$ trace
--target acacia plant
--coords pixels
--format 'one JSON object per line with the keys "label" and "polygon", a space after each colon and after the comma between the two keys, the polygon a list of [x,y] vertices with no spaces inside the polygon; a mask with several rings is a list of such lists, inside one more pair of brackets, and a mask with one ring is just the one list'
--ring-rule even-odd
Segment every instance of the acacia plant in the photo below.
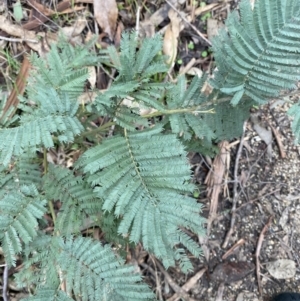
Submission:
{"label": "acacia plant", "polygon": [[[178,77],[176,84],[158,81],[169,70],[161,53],[162,41],[160,35],[140,41],[134,33],[123,35],[120,51],[111,47],[97,55],[86,46],[72,46],[63,40],[52,47],[46,58],[40,58],[35,54],[31,54],[32,70],[25,94],[16,110],[4,111],[5,99],[1,100],[0,160],[1,164],[0,183],[0,239],[7,266],[12,267],[22,260],[22,267],[15,275],[18,285],[27,288],[32,295],[26,300],[131,300],[154,299],[154,295],[130,265],[125,265],[120,253],[126,245],[142,243],[143,248],[161,260],[166,268],[177,264],[185,271],[191,270],[190,254],[198,258],[202,251],[189,233],[204,234],[204,220],[201,216],[201,206],[193,196],[196,187],[191,181],[191,172],[187,157],[187,146],[197,144],[200,152],[209,152],[215,142],[241,135],[243,122],[248,118],[250,106],[266,103],[270,98],[279,97],[295,89],[300,73],[300,2],[296,0],[256,0],[253,10],[248,0],[243,0],[238,9],[227,18],[226,26],[212,42],[216,68],[212,76],[195,77],[189,82],[183,77]],[[89,75],[87,66],[100,65],[116,69],[116,78],[106,92],[99,92],[93,102],[85,103],[79,101]],[[66,149],[79,148],[80,156],[71,168],[47,162],[48,149],[62,147]],[[300,106],[295,103],[288,112],[294,117],[293,128],[297,142],[300,137]],[[92,238],[84,230],[88,227],[100,227],[105,234],[105,239],[102,243]],[[208,80],[214,89],[208,96],[200,91]],[[46,212],[52,216],[53,230],[49,231],[49,219],[45,219]],[[94,121],[100,118],[105,122],[100,125]],[[57,200],[61,206],[53,206]]]}

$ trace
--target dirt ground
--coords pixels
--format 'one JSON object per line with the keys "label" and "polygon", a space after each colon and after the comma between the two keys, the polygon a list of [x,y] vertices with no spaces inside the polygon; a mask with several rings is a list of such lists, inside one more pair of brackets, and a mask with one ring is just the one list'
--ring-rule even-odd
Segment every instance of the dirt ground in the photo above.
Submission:
{"label": "dirt ground", "polygon": [[[294,140],[291,130],[291,121],[286,114],[290,102],[273,101],[253,112],[246,124],[243,138],[228,142],[222,149],[224,156],[217,162],[224,166],[217,197],[209,195],[205,180],[209,173],[216,173],[215,161],[211,158],[195,153],[189,154],[194,173],[194,181],[198,185],[200,193],[198,199],[203,205],[203,215],[207,217],[210,223],[210,232],[207,238],[194,237],[203,246],[204,255],[199,259],[192,258],[195,272],[185,275],[175,268],[171,268],[165,271],[155,259],[138,247],[132,251],[131,260],[138,264],[146,282],[153,288],[159,300],[180,300],[175,298],[183,295],[185,300],[268,301],[277,293],[287,291],[300,292],[300,178],[299,173],[300,147],[294,145]],[[209,49],[209,44],[205,42],[224,21],[231,10],[237,7],[239,1],[231,0],[204,0],[203,11],[199,13],[201,6],[200,1],[169,1],[186,20],[180,20],[182,25],[177,28],[177,54],[172,72],[174,76],[180,72],[187,73],[194,67],[193,72],[211,71],[213,58]],[[168,1],[118,1],[118,11],[117,18],[124,28],[117,27],[116,32],[136,28],[139,19],[141,35],[149,35],[152,31],[165,33],[170,22]],[[1,60],[0,84],[7,85],[18,73],[22,52],[29,52],[31,46],[23,48],[9,40],[5,48],[9,53],[9,57],[17,59],[15,65],[9,64],[7,59]],[[43,24],[30,30],[35,32],[55,30],[70,25],[80,12],[79,8],[75,14],[69,14],[68,18],[46,19]],[[78,6],[89,10],[88,26],[91,31],[98,34],[101,45],[112,43],[110,35],[98,32],[93,18],[92,1],[77,1]],[[18,300],[24,295],[10,282],[11,300]],[[35,2],[53,9],[62,1],[39,1]],[[96,87],[103,88],[109,79],[102,76],[96,81]],[[1,35],[12,39],[17,38],[6,32],[0,23]],[[8,10],[12,13],[12,2],[1,0],[0,4],[8,6]],[[152,18],[158,23],[152,28],[147,22]],[[210,214],[212,201],[216,207],[216,214]],[[33,8],[24,1],[23,5],[28,12]],[[85,26],[79,35],[82,37],[88,33]],[[226,243],[226,235],[231,228],[232,232]],[[117,33],[115,40],[116,45],[119,39]],[[173,25],[181,18],[177,16]],[[2,10],[0,14],[4,15],[6,10]],[[232,206],[236,206],[233,215]],[[176,29],[171,33],[176,36]],[[189,69],[184,68],[190,64]]]}
{"label": "dirt ground", "polygon": [[[190,300],[256,301],[261,300],[267,301],[280,292],[300,292],[299,252],[300,246],[300,222],[299,169],[300,147],[294,145],[294,141],[290,126],[291,122],[285,113],[289,105],[279,101],[274,101],[252,114],[257,117],[260,126],[270,133],[272,137],[270,151],[268,155],[267,145],[253,128],[254,124],[250,119],[247,123],[240,158],[236,164],[237,154],[242,140],[229,144],[230,165],[227,178],[222,181],[222,189],[228,190],[229,196],[225,196],[221,193],[218,199],[217,213],[212,223],[210,234],[206,239],[199,239],[200,243],[203,247],[205,256],[199,260],[194,259],[195,272],[188,275],[181,274],[178,270],[171,268],[167,273],[178,286],[182,287],[206,268],[207,269],[190,290]],[[194,167],[196,181],[203,189],[199,199],[204,207],[204,214],[208,219],[211,199],[207,197],[204,181],[211,166],[210,159],[197,154],[191,154],[191,162]],[[149,283],[167,300],[173,295],[172,286],[163,272],[150,261],[149,265],[153,270],[145,269],[144,274]],[[236,212],[232,235],[226,247],[223,246],[226,235],[230,228],[234,181],[238,181],[236,196]],[[238,166],[237,179],[234,178],[234,164]],[[260,279],[260,290],[258,286],[257,273]],[[222,294],[222,299],[218,299],[218,292]],[[276,137],[281,145],[279,149]],[[283,262],[278,262],[282,259],[287,259]],[[221,286],[224,279],[226,284]],[[255,261],[258,256],[259,262]],[[259,267],[257,271],[257,262]]]}

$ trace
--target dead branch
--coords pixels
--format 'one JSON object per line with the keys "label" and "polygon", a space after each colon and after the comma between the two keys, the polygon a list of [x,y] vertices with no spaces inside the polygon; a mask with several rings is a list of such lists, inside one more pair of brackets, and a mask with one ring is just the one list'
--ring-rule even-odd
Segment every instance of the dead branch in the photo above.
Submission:
{"label": "dead branch", "polygon": [[279,133],[276,128],[273,127],[269,121],[267,121],[273,133],[273,134],[275,137],[276,142],[279,149],[279,151],[281,158],[285,158],[286,157],[286,153],[283,146],[282,141],[282,140]]}
{"label": "dead branch", "polygon": [[207,235],[209,236],[213,220],[216,218],[217,213],[218,201],[223,179],[227,177],[226,174],[226,169],[228,170],[230,156],[229,158],[228,141],[223,141],[219,144],[220,152],[215,158],[213,162],[213,167],[209,172],[204,182],[207,186],[207,196],[210,197],[210,206],[209,217],[207,221]]}
{"label": "dead branch", "polygon": [[235,223],[236,213],[236,207],[238,196],[237,188],[238,186],[238,172],[239,162],[243,146],[244,137],[245,137],[246,122],[244,122],[243,128],[243,132],[238,150],[236,157],[234,171],[234,179],[233,193],[232,208],[232,212],[230,228],[223,243],[222,248],[226,248],[233,232],[234,227]]}
{"label": "dead branch", "polygon": [[222,260],[225,260],[232,252],[245,243],[245,240],[243,239],[241,239],[236,243],[222,256]]}
{"label": "dead branch", "polygon": [[[197,282],[203,275],[206,272],[207,268],[204,268],[202,269],[192,277],[183,285],[181,289],[182,289],[186,292],[188,292],[191,288],[195,287],[194,286]],[[180,296],[178,293],[176,293],[171,297],[166,300],[169,301],[174,301],[181,297]]]}
{"label": "dead branch", "polygon": [[188,301],[192,301],[193,299],[179,286],[178,286],[169,274],[163,267],[160,263],[160,262],[156,260],[156,263],[161,272],[164,274],[165,278],[174,291],[178,294],[178,299],[181,297]]}
{"label": "dead branch", "polygon": [[263,240],[266,232],[271,223],[273,216],[270,216],[267,223],[264,227],[260,234],[258,241],[256,250],[255,254],[256,260],[256,272],[258,285],[258,289],[261,297],[262,295],[262,289],[260,277],[260,263],[259,258]]}

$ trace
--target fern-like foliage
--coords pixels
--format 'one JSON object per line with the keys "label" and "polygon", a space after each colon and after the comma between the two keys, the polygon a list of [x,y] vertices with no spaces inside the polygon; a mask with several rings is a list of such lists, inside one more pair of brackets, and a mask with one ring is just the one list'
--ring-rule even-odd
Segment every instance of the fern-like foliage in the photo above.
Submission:
{"label": "fern-like foliage", "polygon": [[180,227],[186,227],[200,234],[203,228],[203,221],[199,215],[201,208],[189,195],[195,187],[190,184],[190,172],[184,148],[174,135],[162,135],[162,126],[157,126],[151,129],[129,134],[125,131],[124,136],[116,136],[106,140],[100,145],[90,149],[83,156],[78,163],[87,175],[87,180],[93,185],[98,196],[104,200],[103,210],[114,211],[116,216],[123,216],[119,228],[119,233],[126,235],[130,233],[129,239],[134,242],[142,241],[145,248],[161,258],[167,267],[175,264],[175,259],[181,260],[183,270],[192,268],[185,255],[180,256],[172,249],[178,244],[183,244],[194,256],[199,256],[200,250],[197,245]]}
{"label": "fern-like foliage", "polygon": [[46,210],[45,206],[46,200],[41,199],[35,185],[29,186],[22,186],[19,191],[11,191],[0,199],[0,231],[1,229],[0,239],[5,256],[6,262],[9,266],[15,265],[16,255],[22,251],[22,243],[27,244],[37,235],[37,230],[38,222],[36,221],[42,217]]}
{"label": "fern-like foliage", "polygon": [[87,66],[96,65],[99,59],[95,55],[91,53],[89,45],[73,47],[69,42],[64,40],[62,36],[59,44],[55,44],[51,45],[51,51],[47,54],[46,59],[40,58],[34,53],[31,57],[31,63],[35,66],[38,76],[34,76],[34,72],[32,79],[29,83],[30,86],[34,86],[39,88],[47,86],[55,89],[59,93],[67,93],[69,98],[76,100],[79,95],[83,92],[84,84],[89,75],[88,73]]}
{"label": "fern-like foliage", "polygon": [[18,158],[18,160],[12,161],[10,167],[1,166],[0,171],[0,198],[12,192],[19,191],[22,186],[31,186],[32,184],[39,190],[41,187],[41,172],[39,164],[37,162],[36,158],[31,158],[25,155]]}
{"label": "fern-like foliage", "polygon": [[[206,80],[207,76],[205,75],[200,78],[196,76],[187,88],[187,83],[185,77],[182,76],[178,78],[178,82],[174,88],[169,90],[167,94],[167,106],[169,110],[176,110],[180,109],[187,110],[187,112],[177,113],[171,114],[168,116],[172,130],[172,132],[177,134],[188,140],[192,139],[192,135],[194,132],[196,136],[200,138],[206,137],[209,140],[213,139],[215,136],[213,132],[209,127],[199,115],[200,111],[197,111],[197,107],[204,103],[208,99],[201,91]],[[208,116],[212,118],[212,116]]]}
{"label": "fern-like foliage", "polygon": [[252,11],[250,1],[246,0],[242,0],[240,4],[240,18],[237,11],[233,12],[228,18],[226,22],[227,29],[222,30],[219,35],[213,40],[213,49],[217,67],[214,80],[212,82],[215,87],[228,94],[233,95],[231,102],[234,106],[241,100],[244,95],[254,100],[259,103],[264,103],[269,97],[277,97],[281,90],[296,89],[296,83],[300,78],[300,73],[299,69],[300,63],[299,57],[300,45],[299,38],[300,20],[299,16],[300,12],[300,2],[297,0],[256,0]]}
{"label": "fern-like foliage", "polygon": [[[154,296],[131,266],[126,265],[115,253],[125,245],[141,243],[145,249],[160,258],[166,267],[179,263],[183,271],[192,270],[189,255],[199,256],[201,251],[198,245],[186,231],[201,235],[204,230],[200,204],[191,196],[196,188],[191,182],[191,172],[183,142],[196,150],[199,141],[207,153],[215,142],[240,136],[244,120],[248,118],[250,107],[256,102],[261,103],[285,90],[293,89],[299,77],[299,55],[300,3],[295,0],[256,0],[253,11],[247,0],[241,0],[240,14],[232,13],[227,22],[227,27],[214,42],[217,70],[212,81],[214,89],[210,96],[203,92],[208,75],[190,80],[179,76],[177,83],[162,83],[168,68],[161,53],[162,41],[160,36],[139,41],[134,33],[124,33],[119,51],[111,46],[105,52],[105,60],[93,56],[87,47],[74,47],[66,42],[54,45],[45,60],[32,55],[33,71],[24,97],[20,97],[19,114],[12,118],[9,113],[1,119],[0,142],[0,240],[7,265],[14,265],[17,257],[23,259],[23,268],[15,278],[20,287],[29,287],[34,294],[26,300],[150,300]],[[116,69],[116,78],[110,87],[85,108],[80,109],[77,98],[83,90],[88,74],[87,65],[96,65],[101,61]],[[90,149],[80,155],[73,171],[47,163],[47,149],[63,143],[66,148],[75,140],[74,145]],[[114,251],[89,237],[90,229],[82,235],[81,230],[98,226],[105,233],[104,242],[113,244]],[[288,111],[294,118],[293,129],[300,138],[300,107],[296,105]],[[82,126],[101,120],[110,122],[90,132]],[[92,137],[97,130],[101,131],[101,144],[95,146]],[[110,124],[118,125],[107,135],[102,133]],[[142,109],[150,109],[152,113],[142,114]],[[6,100],[2,98],[0,106],[2,111]],[[47,202],[50,210],[45,216]]]}
{"label": "fern-like foliage", "polygon": [[83,129],[83,127],[75,115],[79,104],[75,101],[70,100],[67,94],[63,94],[59,95],[54,89],[41,86],[38,91],[29,90],[29,97],[35,102],[38,107],[34,109],[28,106],[22,108],[27,110],[27,114],[23,115],[20,121],[20,125],[16,127],[3,129],[0,132],[0,160],[2,164],[7,165],[13,156],[20,156],[27,152],[34,153],[40,145],[49,148],[54,146],[52,134],[55,134],[61,142],[69,142],[74,140],[74,136],[80,133]]}
{"label": "fern-like foliage", "polygon": [[7,166],[13,156],[19,156],[27,152],[33,153],[40,147],[50,148],[54,146],[52,135],[57,137],[60,142],[69,142],[74,140],[74,136],[78,135],[84,128],[75,116],[78,108],[77,97],[82,93],[85,81],[88,77],[87,65],[97,63],[97,58],[89,53],[88,47],[74,47],[67,43],[62,42],[59,46],[54,44],[46,59],[38,58],[36,54],[31,55],[31,61],[34,67],[34,72],[31,73],[31,79],[26,90],[27,97],[18,97],[23,101],[19,107],[24,111],[19,123],[11,127],[12,121],[16,121],[15,117],[11,122],[4,116],[2,123],[3,127],[0,132],[0,162]]}
{"label": "fern-like foliage", "polygon": [[105,92],[97,97],[94,105],[99,113],[113,117],[116,123],[129,130],[134,130],[137,125],[147,126],[147,122],[139,116],[139,110],[132,108],[128,109],[128,105],[124,104],[124,99],[128,98],[138,104],[138,108],[148,107],[160,110],[164,109],[161,99],[168,85],[151,79],[153,75],[166,72],[169,69],[164,60],[164,56],[158,54],[162,48],[162,41],[161,36],[157,35],[153,38],[149,38],[145,39],[140,47],[138,47],[138,40],[135,33],[126,33],[122,35],[121,51],[119,55],[115,47],[109,47],[104,53],[118,71],[118,75],[110,88]]}
{"label": "fern-like foliage", "polygon": [[38,290],[37,294],[33,296],[23,299],[21,300],[28,301],[74,301],[74,299],[73,299],[67,295],[64,291],[58,290],[58,291],[54,289],[50,288],[43,288],[39,290]]}
{"label": "fern-like foliage", "polygon": [[93,224],[93,220],[97,221],[97,217],[101,212],[102,203],[100,199],[96,199],[93,190],[84,183],[82,177],[78,176],[76,177],[67,168],[55,167],[50,163],[48,171],[44,178],[43,188],[45,189],[47,199],[52,200],[60,200],[62,203],[55,225],[55,232],[57,231],[62,235],[68,235],[79,232],[84,225],[86,219],[89,217],[89,221]]}
{"label": "fern-like foliage", "polygon": [[[26,299],[27,300],[81,300],[85,301],[110,300],[115,301],[128,300],[154,300],[153,294],[149,289],[146,284],[141,283],[141,278],[139,274],[134,272],[134,266],[123,266],[123,261],[117,258],[108,245],[104,246],[97,242],[89,238],[85,238],[81,237],[77,238],[70,237],[66,240],[56,237],[53,238],[45,237],[43,246],[36,244],[31,246],[30,263],[40,264],[40,268],[39,275],[44,275],[44,279],[37,279],[40,287],[37,291],[36,295]],[[37,274],[27,264],[24,269],[18,276],[18,282],[24,283],[27,279],[34,279],[31,274]],[[60,284],[64,284],[65,292],[60,290]]]}
{"label": "fern-like foliage", "polygon": [[[241,136],[243,132],[243,125],[244,121],[248,119],[250,114],[250,109],[254,102],[250,100],[240,102],[238,106],[233,106],[228,102],[224,102],[209,106],[206,108],[214,111],[214,114],[199,114],[202,122],[204,124],[211,130],[214,136],[214,141],[230,140]],[[203,136],[208,140],[209,136]]]}

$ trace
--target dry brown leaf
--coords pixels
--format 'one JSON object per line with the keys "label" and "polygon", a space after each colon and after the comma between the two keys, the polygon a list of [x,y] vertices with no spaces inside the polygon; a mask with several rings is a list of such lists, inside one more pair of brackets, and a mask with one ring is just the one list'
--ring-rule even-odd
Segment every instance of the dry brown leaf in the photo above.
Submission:
{"label": "dry brown leaf", "polygon": [[164,37],[163,46],[163,50],[164,54],[168,56],[169,58],[166,62],[172,66],[176,58],[177,54],[178,39],[180,31],[181,31],[181,20],[178,15],[174,10],[170,10],[168,15],[171,21],[166,30]]}
{"label": "dry brown leaf", "polygon": [[117,22],[118,12],[117,4],[115,0],[94,0],[94,16],[97,21],[98,25],[101,27],[104,32],[108,34],[109,38],[114,41],[114,38],[116,27]]}
{"label": "dry brown leaf", "polygon": [[[9,35],[17,37],[21,39],[32,49],[37,52],[42,58],[49,50],[49,44],[58,42],[58,34],[50,32],[44,33],[46,32],[40,32],[36,33],[36,32],[24,29],[24,27],[12,23],[4,16],[0,16],[0,30],[2,30]],[[65,27],[61,30],[64,34],[71,42],[76,43],[76,42],[81,43],[81,38],[78,37],[86,26],[87,23],[85,17],[79,16],[76,21],[74,25],[70,27]]]}
{"label": "dry brown leaf", "polygon": [[[170,5],[166,4],[164,4],[158,9],[148,18],[144,19],[140,24],[139,33],[141,37],[152,37],[155,33],[155,27],[157,26],[165,20],[167,19],[170,8]],[[178,1],[176,0],[170,0],[169,2],[176,7],[178,6]],[[165,31],[166,30],[162,31],[165,32]]]}
{"label": "dry brown leaf", "polygon": [[48,8],[42,4],[41,4],[34,0],[28,0],[28,4],[42,14],[46,16],[50,16],[55,14],[58,13],[52,10],[53,9]]}
{"label": "dry brown leaf", "polygon": [[219,193],[220,195],[223,179],[226,182],[227,175],[230,162],[230,153],[228,148],[229,144],[226,140],[219,143],[220,153],[214,158],[213,165],[207,176],[205,180],[205,184],[207,184],[207,194],[211,201],[210,205],[210,209],[209,216],[207,223],[207,235],[209,235],[212,223],[216,216],[217,212]]}
{"label": "dry brown leaf", "polygon": [[[39,10],[35,5],[36,2],[33,0],[28,0],[28,4],[32,6],[34,8],[33,12],[38,13],[38,14],[33,16],[34,18],[26,23],[22,25],[23,29],[30,30],[35,28],[42,24],[48,19],[46,14],[40,13],[39,12]],[[68,1],[63,1],[57,4],[55,13],[61,12],[67,9],[68,8],[72,7],[72,5],[71,0],[66,0]]]}
{"label": "dry brown leaf", "polygon": [[253,263],[244,261],[240,261],[238,262],[226,262],[218,264],[214,270],[211,276],[211,280],[212,279],[219,282],[224,282],[228,284],[234,282],[244,279],[247,275],[253,271],[255,267]]}
{"label": "dry brown leaf", "polygon": [[[7,117],[11,118],[16,110],[19,103],[18,95],[23,95],[27,81],[27,80],[31,66],[30,62],[27,56],[24,56],[24,59],[21,67],[18,74],[14,87],[11,92],[3,109],[2,115],[0,116],[0,120],[5,117]],[[7,111],[11,114],[9,116],[5,116]]]}
{"label": "dry brown leaf", "polygon": [[[80,35],[86,26],[87,24],[85,17],[81,16],[79,16],[75,22],[73,26],[67,26],[62,28],[61,30],[66,37],[73,42],[75,42],[71,39],[73,38]],[[81,39],[80,40],[81,42]]]}
{"label": "dry brown leaf", "polygon": [[41,55],[43,52],[41,42],[38,41],[36,33],[33,31],[29,31],[24,29],[20,26],[12,23],[8,20],[7,20],[5,16],[1,15],[0,16],[0,29],[4,31],[10,35],[23,39],[27,44],[29,47],[36,51]]}

